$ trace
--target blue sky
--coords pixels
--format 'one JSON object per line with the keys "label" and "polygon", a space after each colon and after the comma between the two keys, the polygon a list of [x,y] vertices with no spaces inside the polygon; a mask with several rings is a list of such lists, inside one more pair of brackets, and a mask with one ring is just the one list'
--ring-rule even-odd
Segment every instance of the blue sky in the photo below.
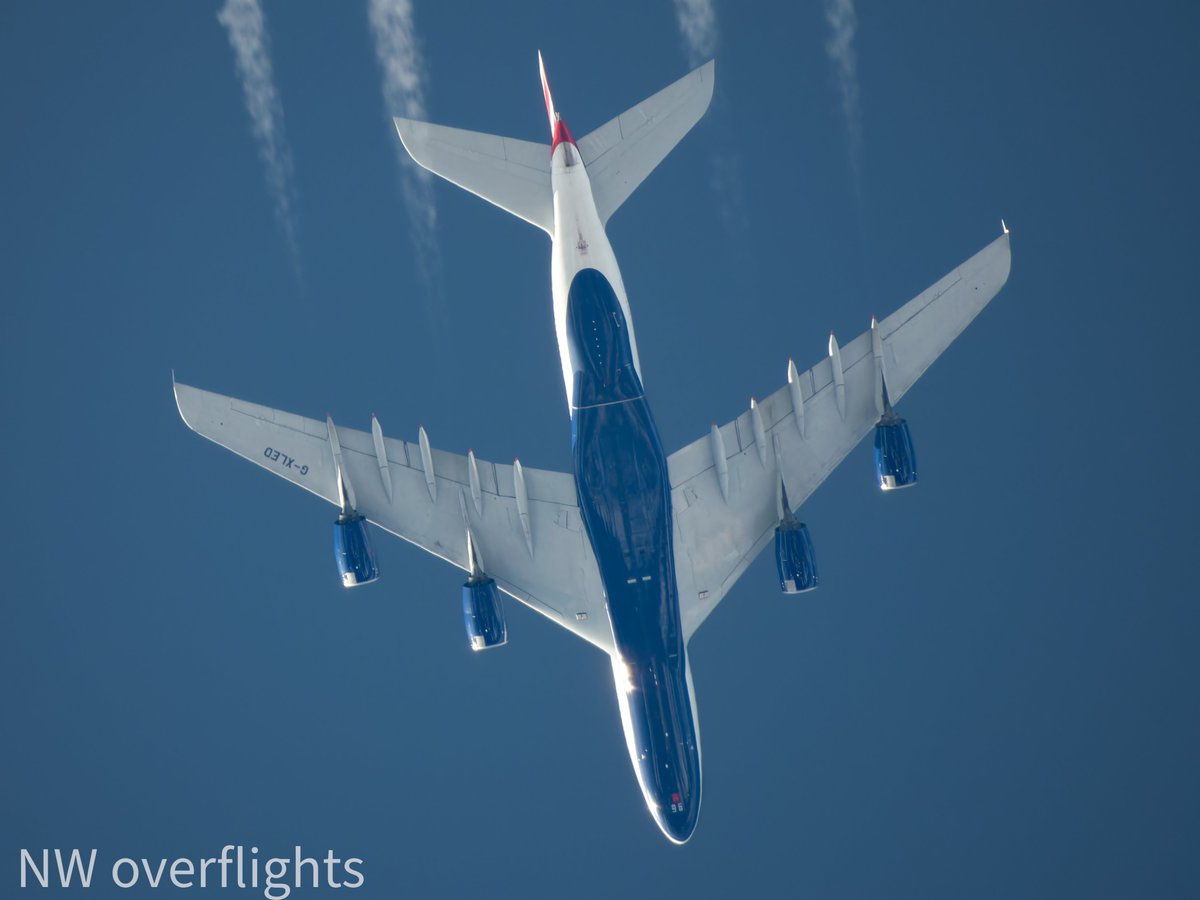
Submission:
{"label": "blue sky", "polygon": [[923,467],[918,489],[884,497],[872,485],[869,447],[859,447],[804,507],[824,576],[817,594],[781,598],[766,557],[753,566],[691,644],[705,761],[704,808],[692,843],[671,847],[648,818],[625,752],[605,658],[514,603],[506,649],[473,656],[462,633],[456,570],[378,534],[382,582],[349,595],[338,586],[329,545],[333,509],[189,433],[174,410],[170,378],[360,428],[374,410],[389,433],[412,439],[421,423],[439,447],[567,471],[569,442],[550,308],[545,235],[449,185],[406,184],[387,114],[415,109],[441,123],[542,141],[546,136],[535,58],[542,49],[560,110],[579,136],[685,73],[694,55],[671,3],[416,3],[387,48],[421,48],[405,89],[385,78],[365,5],[266,3],[268,79],[258,67],[256,134],[234,48],[215,4],[8,5],[0,14],[0,234],[5,322],[0,334],[7,481],[0,667],[6,734],[0,824],[0,889],[15,889],[19,848],[98,847],[101,856],[213,856],[225,842],[362,856],[366,883],[356,896],[795,896],[1188,896],[1199,879],[1197,664],[1194,365],[1200,84],[1196,11],[1182,3],[856,4],[850,57],[832,57],[825,4],[716,4],[707,39],[717,48],[717,92],[708,116],[613,219],[609,230],[629,292],[647,389],[668,452],[782,384],[789,355],[804,367],[820,360],[829,328],[851,337],[996,237],[1003,215],[1013,230],[1013,273],[1003,292],[903,401]]}

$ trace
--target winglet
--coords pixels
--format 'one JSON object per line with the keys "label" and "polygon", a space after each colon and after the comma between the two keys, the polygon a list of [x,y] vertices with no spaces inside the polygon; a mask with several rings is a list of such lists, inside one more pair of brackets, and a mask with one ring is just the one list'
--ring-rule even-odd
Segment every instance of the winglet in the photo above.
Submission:
{"label": "winglet", "polygon": [[177,382],[174,370],[172,368],[172,390],[179,415],[189,429],[196,431],[195,426],[189,421],[184,409],[183,399],[180,392],[181,387],[187,388],[181,385]]}

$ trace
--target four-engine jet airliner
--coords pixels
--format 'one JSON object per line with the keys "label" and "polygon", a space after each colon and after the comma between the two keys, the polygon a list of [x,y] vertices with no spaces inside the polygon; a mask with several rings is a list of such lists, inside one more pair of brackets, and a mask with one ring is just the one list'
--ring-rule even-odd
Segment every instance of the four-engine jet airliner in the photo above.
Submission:
{"label": "four-engine jet airliner", "polygon": [[461,597],[468,640],[477,651],[506,643],[507,629],[499,591],[512,596],[609,653],[630,758],[650,813],[669,840],[683,844],[695,830],[701,799],[701,745],[687,642],[755,557],[774,539],[781,588],[788,594],[809,590],[819,581],[811,539],[794,512],[861,439],[874,429],[876,476],[885,491],[916,483],[916,464],[908,428],[892,406],[1002,287],[1011,267],[1008,232],[842,348],[831,334],[828,356],[803,374],[789,361],[786,385],[669,457],[664,452],[645,393],[627,293],[604,227],[611,216],[703,115],[712,97],[715,64],[710,62],[577,141],[559,114],[540,68],[552,142],[546,145],[397,118],[395,124],[406,149],[420,165],[546,231],[552,240],[551,284],[555,325],[571,422],[574,473],[568,474],[493,463],[433,449],[422,427],[415,443],[385,437],[377,419],[363,432],[175,384],[180,414],[191,429],[341,507],[334,531],[335,556],[346,587],[374,581],[379,575],[365,522],[370,521],[469,572]]}

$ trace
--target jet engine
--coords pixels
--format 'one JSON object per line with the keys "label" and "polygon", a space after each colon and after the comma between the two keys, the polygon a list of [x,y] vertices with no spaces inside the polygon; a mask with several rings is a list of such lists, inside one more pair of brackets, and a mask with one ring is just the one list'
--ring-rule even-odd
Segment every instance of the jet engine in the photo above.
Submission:
{"label": "jet engine", "polygon": [[775,530],[775,549],[777,566],[782,590],[786,595],[810,591],[818,587],[819,581],[815,553],[810,535],[806,525],[789,512]]}
{"label": "jet engine", "polygon": [[917,483],[916,457],[909,429],[905,421],[888,408],[875,428],[874,443],[874,460],[878,484],[881,490],[887,491],[911,486]]}
{"label": "jet engine", "polygon": [[465,628],[471,648],[476,651],[502,646],[507,642],[506,622],[501,597],[493,579],[481,573],[474,572],[462,588],[462,602]]}
{"label": "jet engine", "polygon": [[354,587],[372,582],[378,579],[379,571],[364,517],[352,511],[342,513],[334,524],[334,554],[343,585],[347,587]]}

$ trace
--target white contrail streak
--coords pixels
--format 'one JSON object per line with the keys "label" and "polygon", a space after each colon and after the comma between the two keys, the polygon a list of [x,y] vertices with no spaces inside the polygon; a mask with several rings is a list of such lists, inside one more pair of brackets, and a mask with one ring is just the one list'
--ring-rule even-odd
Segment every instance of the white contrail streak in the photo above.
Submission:
{"label": "white contrail streak", "polygon": [[718,211],[722,222],[728,233],[732,235],[746,232],[749,227],[749,221],[741,172],[741,156],[735,151],[713,151],[710,157],[709,184],[718,199]]}
{"label": "white contrail streak", "polygon": [[400,186],[406,205],[419,272],[429,292],[429,299],[436,308],[441,294],[441,265],[436,233],[437,211],[431,175],[410,158],[395,133],[392,116],[426,120],[425,91],[427,71],[416,34],[411,0],[368,0],[368,19],[374,38],[376,54],[383,74],[383,90],[390,138],[395,148],[400,171]]}
{"label": "white contrail streak", "polygon": [[[712,149],[710,153],[709,185],[717,199],[721,221],[730,235],[745,232],[748,227],[739,155],[736,151]],[[673,0],[677,22],[690,67],[695,68],[713,57],[719,38],[718,24],[714,0]]]}
{"label": "white contrail streak", "polygon": [[259,0],[226,0],[217,16],[219,22],[227,31],[230,44],[235,53],[236,65],[252,127],[266,171],[266,177],[275,205],[275,214],[287,240],[293,263],[299,273],[299,252],[292,210],[294,193],[292,185],[293,163],[284,128],[283,110],[275,85],[264,16]]}
{"label": "white contrail streak", "polygon": [[684,39],[690,66],[694,68],[712,57],[716,47],[718,35],[716,14],[713,0],[674,0],[675,9],[678,26]]}
{"label": "white contrail streak", "polygon": [[857,27],[857,18],[853,0],[825,0],[825,17],[830,29],[830,34],[825,46],[827,54],[834,65],[847,129],[851,167],[856,189],[861,191],[862,128],[860,106],[860,93],[854,39]]}

